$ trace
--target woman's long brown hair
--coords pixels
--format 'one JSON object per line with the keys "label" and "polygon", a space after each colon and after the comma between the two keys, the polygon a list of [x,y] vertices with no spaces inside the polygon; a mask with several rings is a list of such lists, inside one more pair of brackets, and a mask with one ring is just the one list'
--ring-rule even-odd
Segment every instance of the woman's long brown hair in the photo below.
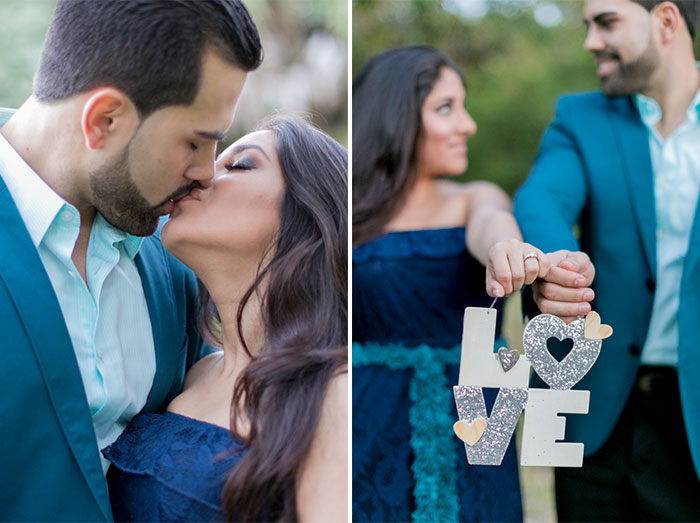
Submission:
{"label": "woman's long brown hair", "polygon": [[457,66],[447,57],[432,47],[423,45],[413,45],[394,48],[383,52],[370,59],[357,74],[352,84],[353,108],[352,114],[353,126],[352,140],[353,184],[352,204],[353,222],[353,245],[363,244],[380,235],[389,221],[401,208],[408,194],[415,185],[415,157],[417,140],[422,126],[421,110],[443,67],[453,69],[464,80]]}
{"label": "woman's long brown hair", "polygon": [[[278,156],[285,184],[285,193],[282,200],[280,230],[268,263],[258,271],[257,279],[245,294],[238,310],[239,337],[252,359],[235,383],[232,406],[231,425],[234,438],[245,440],[247,451],[230,473],[223,490],[222,510],[229,521],[292,521],[298,519],[295,497],[298,470],[309,450],[318,423],[327,386],[332,377],[347,367],[347,253],[347,153],[337,142],[302,120],[290,118],[276,118],[264,126],[276,135]],[[261,290],[263,280],[265,284],[262,306],[265,335],[263,346],[256,355],[250,354],[241,330],[243,312],[250,297]],[[206,289],[201,288],[202,312],[200,326],[209,342],[220,342],[215,326],[218,316]],[[250,423],[250,432],[244,437],[239,433],[239,409]]]}

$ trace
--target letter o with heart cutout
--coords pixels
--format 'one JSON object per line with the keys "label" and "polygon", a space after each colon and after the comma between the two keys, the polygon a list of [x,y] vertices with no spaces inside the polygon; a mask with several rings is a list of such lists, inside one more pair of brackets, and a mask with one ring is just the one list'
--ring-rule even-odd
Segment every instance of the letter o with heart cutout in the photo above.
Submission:
{"label": "letter o with heart cutout", "polygon": [[[535,371],[552,389],[561,390],[571,389],[577,382],[581,380],[594,364],[600,352],[602,344],[600,339],[594,340],[586,339],[584,332],[584,319],[578,319],[567,325],[558,317],[550,314],[541,314],[533,318],[527,325],[523,334],[523,346],[530,363]],[[547,349],[547,340],[553,337],[561,340],[568,338],[573,340],[573,346],[571,350],[561,361],[557,361]]]}

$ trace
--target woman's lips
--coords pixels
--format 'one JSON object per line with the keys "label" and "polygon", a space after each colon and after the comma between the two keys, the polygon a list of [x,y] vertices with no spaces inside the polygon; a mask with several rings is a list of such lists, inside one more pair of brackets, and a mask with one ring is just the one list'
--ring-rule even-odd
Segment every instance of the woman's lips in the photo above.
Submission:
{"label": "woman's lips", "polygon": [[190,192],[186,194],[182,197],[174,201],[175,205],[186,201],[199,201],[201,196],[201,189],[197,188],[193,188]]}

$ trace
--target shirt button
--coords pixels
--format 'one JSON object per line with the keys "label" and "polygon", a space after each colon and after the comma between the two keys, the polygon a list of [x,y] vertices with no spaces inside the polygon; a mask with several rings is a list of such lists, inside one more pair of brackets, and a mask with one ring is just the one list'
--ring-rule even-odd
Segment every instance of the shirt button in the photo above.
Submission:
{"label": "shirt button", "polygon": [[97,348],[97,355],[100,360],[103,360],[103,356],[104,356],[102,349]]}
{"label": "shirt button", "polygon": [[61,219],[65,222],[70,222],[72,219],[72,215],[69,211],[65,211],[61,213]]}
{"label": "shirt button", "polygon": [[646,286],[649,291],[654,292],[656,287],[655,283],[652,277],[649,277],[646,281]]}

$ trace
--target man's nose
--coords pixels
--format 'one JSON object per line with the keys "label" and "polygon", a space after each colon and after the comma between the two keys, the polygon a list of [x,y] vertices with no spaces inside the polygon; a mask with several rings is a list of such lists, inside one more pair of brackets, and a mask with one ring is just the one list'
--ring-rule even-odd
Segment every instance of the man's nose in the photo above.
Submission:
{"label": "man's nose", "polygon": [[598,29],[595,24],[591,24],[587,31],[586,38],[584,42],[584,49],[590,52],[602,51],[605,47],[605,43],[601,37],[600,33]]}
{"label": "man's nose", "polygon": [[186,172],[185,177],[190,180],[198,182],[199,185],[204,188],[210,186],[213,180],[215,172],[215,166],[216,144],[211,147],[200,149]]}

